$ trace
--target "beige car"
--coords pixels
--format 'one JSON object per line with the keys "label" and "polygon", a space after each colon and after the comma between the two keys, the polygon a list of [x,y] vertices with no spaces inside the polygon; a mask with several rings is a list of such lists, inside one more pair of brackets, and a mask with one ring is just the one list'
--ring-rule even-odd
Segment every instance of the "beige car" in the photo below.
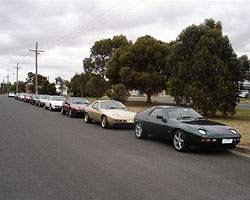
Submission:
{"label": "beige car", "polygon": [[101,122],[101,126],[106,129],[108,126],[123,125],[121,124],[133,125],[134,123],[134,117],[136,113],[128,110],[128,108],[120,102],[116,101],[108,100],[98,100],[93,103],[88,107],[85,110],[84,122],[88,123],[94,120],[98,122]]}

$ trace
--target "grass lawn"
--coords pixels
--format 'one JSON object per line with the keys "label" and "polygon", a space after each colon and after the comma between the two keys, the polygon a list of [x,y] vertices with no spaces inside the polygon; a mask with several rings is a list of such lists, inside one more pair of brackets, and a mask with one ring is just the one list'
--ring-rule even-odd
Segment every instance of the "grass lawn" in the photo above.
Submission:
{"label": "grass lawn", "polygon": [[[211,120],[223,123],[235,129],[242,135],[242,139],[240,144],[250,146],[250,109],[241,109],[237,108],[236,111],[235,115],[226,117],[223,117],[219,116],[215,118],[211,118]],[[147,104],[142,101],[138,101],[130,100],[125,104],[131,111],[138,112],[139,112],[149,107],[159,105],[176,105],[173,103],[174,104],[168,103],[162,103],[154,102],[151,104]],[[91,102],[95,102],[96,98],[89,97],[85,98]],[[246,99],[241,99],[241,103],[245,103],[249,101],[250,104],[250,100]]]}
{"label": "grass lawn", "polygon": [[250,104],[250,99],[242,98],[240,98],[240,103],[243,103]]}

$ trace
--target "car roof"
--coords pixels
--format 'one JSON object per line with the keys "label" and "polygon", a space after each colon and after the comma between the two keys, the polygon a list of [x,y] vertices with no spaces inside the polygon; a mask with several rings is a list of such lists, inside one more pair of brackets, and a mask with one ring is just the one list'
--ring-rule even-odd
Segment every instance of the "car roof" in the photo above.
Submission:
{"label": "car roof", "polygon": [[162,108],[166,109],[175,108],[185,108],[187,107],[175,106],[167,106],[163,105],[160,105],[151,107],[152,109],[155,108]]}

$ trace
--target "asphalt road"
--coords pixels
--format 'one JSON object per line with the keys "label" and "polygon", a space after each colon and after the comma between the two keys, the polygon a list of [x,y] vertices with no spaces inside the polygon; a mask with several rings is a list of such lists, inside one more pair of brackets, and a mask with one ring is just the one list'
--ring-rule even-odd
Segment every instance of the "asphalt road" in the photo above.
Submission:
{"label": "asphalt road", "polygon": [[154,138],[150,138],[146,140],[139,140],[135,138],[133,130],[125,129],[102,129],[99,124],[85,124],[81,118],[71,118],[62,115],[58,112],[52,112],[2,96],[0,98],[0,200],[45,200],[112,199],[151,200],[164,199],[207,200],[214,199],[223,200],[250,199],[250,159],[230,152],[204,151],[191,151],[187,153],[180,153],[175,151],[170,142]]}

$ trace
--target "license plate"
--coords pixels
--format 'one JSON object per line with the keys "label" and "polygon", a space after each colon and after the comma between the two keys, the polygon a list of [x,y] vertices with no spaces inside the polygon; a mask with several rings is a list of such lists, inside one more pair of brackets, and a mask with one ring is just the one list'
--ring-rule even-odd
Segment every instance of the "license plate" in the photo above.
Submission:
{"label": "license plate", "polygon": [[231,144],[233,141],[233,139],[222,139],[222,144]]}
{"label": "license plate", "polygon": [[133,123],[135,121],[131,120],[127,120],[128,123]]}

